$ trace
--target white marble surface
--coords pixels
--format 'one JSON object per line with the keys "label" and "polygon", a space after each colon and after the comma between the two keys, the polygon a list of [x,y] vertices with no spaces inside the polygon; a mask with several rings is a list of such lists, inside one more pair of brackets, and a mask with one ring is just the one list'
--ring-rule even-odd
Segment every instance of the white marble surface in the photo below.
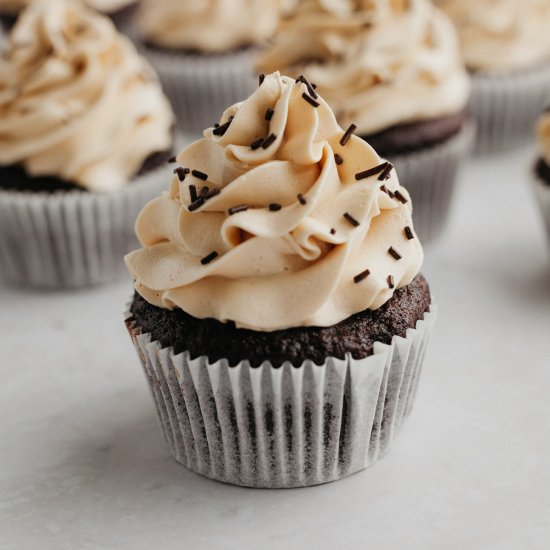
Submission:
{"label": "white marble surface", "polygon": [[9,549],[233,549],[422,549],[547,549],[550,545],[550,253],[527,181],[532,151],[472,162],[465,173],[448,233],[439,245],[429,250],[425,270],[440,305],[440,314],[414,411],[390,454],[371,469],[340,482],[315,488],[280,491],[251,490],[222,485],[196,476],[174,462],[165,449],[146,384],[122,323],[122,309],[130,291],[130,282],[84,292],[47,294],[0,288],[0,549]]}

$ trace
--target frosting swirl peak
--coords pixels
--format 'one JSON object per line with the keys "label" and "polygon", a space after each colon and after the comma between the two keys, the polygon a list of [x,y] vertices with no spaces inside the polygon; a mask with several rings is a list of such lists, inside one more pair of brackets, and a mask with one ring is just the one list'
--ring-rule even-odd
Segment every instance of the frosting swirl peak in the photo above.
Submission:
{"label": "frosting swirl peak", "polygon": [[361,135],[369,135],[396,125],[455,114],[465,109],[469,96],[469,79],[462,62],[458,39],[450,21],[427,0],[302,0],[294,16],[282,23],[273,46],[260,56],[257,63],[259,69],[265,72],[280,70],[292,76],[303,74],[318,85],[321,94],[333,108],[340,123],[345,127],[354,121]]}
{"label": "frosting swirl peak", "polygon": [[0,62],[0,165],[20,164],[33,176],[56,176],[94,191],[113,191],[121,187],[138,172],[146,158],[151,154],[171,148],[173,115],[154,72],[128,39],[118,33],[109,19],[76,2],[68,0],[51,0],[34,3],[22,13],[10,36],[4,57]]}
{"label": "frosting swirl peak", "polygon": [[331,326],[362,310],[378,308],[391,298],[396,288],[407,285],[419,271],[423,257],[421,244],[412,231],[410,200],[389,163],[384,163],[366,142],[342,130],[327,104],[307,85],[275,73],[266,78],[250,99],[226,109],[219,127],[206,130],[203,138],[183,150],[176,159],[183,166],[177,170],[169,191],[147,205],[136,220],[136,233],[143,247],[125,257],[137,291],[152,304],[167,308],[179,307],[195,317],[234,321],[237,326],[265,332],[299,326]]}

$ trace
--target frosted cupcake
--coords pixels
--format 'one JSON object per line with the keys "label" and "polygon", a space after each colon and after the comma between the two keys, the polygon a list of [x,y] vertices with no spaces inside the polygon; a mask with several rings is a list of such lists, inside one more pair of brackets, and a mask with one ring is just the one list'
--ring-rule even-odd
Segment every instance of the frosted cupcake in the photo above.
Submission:
{"label": "frosted cupcake", "polygon": [[76,2],[53,0],[32,4],[20,17],[9,38],[5,55],[0,62],[0,274],[14,283],[53,287],[79,286],[103,282],[123,273],[122,255],[134,246],[133,222],[141,207],[162,188],[172,147],[173,114],[153,71],[137,53],[129,40],[118,33],[110,20]]}
{"label": "frosted cupcake", "polygon": [[535,168],[536,179],[535,180],[535,189],[536,195],[546,226],[548,237],[550,241],[550,111],[547,110],[540,118],[537,125],[537,133],[539,149],[539,156]]}
{"label": "frosted cupcake", "polygon": [[[117,26],[124,27],[128,24],[138,4],[138,0],[79,0],[91,8],[111,17]],[[10,29],[14,24],[20,12],[25,8],[33,1],[43,1],[47,4],[46,0],[0,0],[0,18],[5,28]]]}
{"label": "frosted cupcake", "polygon": [[125,321],[151,386],[168,446],[178,461],[202,475],[234,484],[259,487],[296,487],[333,481],[364,469],[385,453],[411,408],[435,311],[425,279],[419,273],[424,253],[411,221],[411,201],[391,165],[381,159],[365,141],[344,131],[323,99],[303,83],[275,74],[266,77],[249,99],[226,110],[217,127],[208,129],[204,137],[178,154],[179,167],[169,189],[146,206],[137,219],[136,231],[142,247],[125,258],[137,290]]}
{"label": "frosted cupcake", "polygon": [[449,14],[455,24],[461,39],[464,58],[473,78],[471,110],[478,122],[478,151],[497,151],[528,144],[532,139],[532,128],[539,114],[550,100],[550,3],[546,0],[436,0],[437,4]]}
{"label": "frosted cupcake", "polygon": [[226,106],[243,99],[251,93],[258,81],[253,66],[253,60],[257,52],[257,47],[271,37],[275,31],[284,5],[274,0],[215,0],[208,2],[197,0],[182,2],[178,0],[143,0],[139,13],[136,32],[141,38],[145,54],[157,69],[167,94],[172,101],[179,127],[186,132],[198,133],[211,126]]}
{"label": "frosted cupcake", "polygon": [[469,98],[469,79],[461,60],[458,39],[448,18],[426,0],[413,0],[409,2],[368,2],[360,5],[316,0],[304,0],[293,17],[282,24],[275,43],[258,60],[258,68],[267,72],[278,68],[295,77],[304,75],[333,108],[340,125],[354,131],[373,146],[378,153],[395,165],[402,181],[410,191],[415,205],[415,225],[424,242],[439,235],[448,216],[458,169],[467,154],[473,138],[473,129],[468,122],[465,109]]}

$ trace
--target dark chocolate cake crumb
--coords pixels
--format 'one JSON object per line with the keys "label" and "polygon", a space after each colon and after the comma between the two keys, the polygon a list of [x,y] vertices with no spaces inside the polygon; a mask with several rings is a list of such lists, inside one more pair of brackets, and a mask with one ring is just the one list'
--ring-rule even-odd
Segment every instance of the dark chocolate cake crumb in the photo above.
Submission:
{"label": "dark chocolate cake crumb", "polygon": [[343,359],[348,352],[357,360],[372,354],[375,341],[390,344],[394,335],[405,337],[407,329],[413,328],[429,309],[430,295],[428,284],[422,275],[418,275],[410,284],[396,291],[391,299],[378,309],[362,311],[333,326],[327,327],[300,327],[271,332],[261,332],[236,328],[233,322],[223,323],[213,319],[197,319],[179,309],[171,311],[153,306],[136,293],[131,308],[133,318],[144,332],[152,334],[153,340],[159,340],[164,347],[173,346],[175,354],[188,350],[192,358],[206,356],[213,362],[225,357],[232,366],[245,359],[254,367],[259,367],[264,360],[269,360],[278,368],[286,360],[299,367],[306,359],[322,365],[328,356]]}

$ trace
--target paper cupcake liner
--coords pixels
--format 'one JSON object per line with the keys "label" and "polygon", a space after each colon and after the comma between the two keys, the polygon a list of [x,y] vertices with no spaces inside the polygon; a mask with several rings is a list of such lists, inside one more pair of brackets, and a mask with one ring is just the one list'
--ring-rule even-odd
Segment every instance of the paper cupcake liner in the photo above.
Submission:
{"label": "paper cupcake liner", "polygon": [[550,101],[550,66],[506,76],[476,74],[472,75],[473,86],[470,107],[470,111],[477,121],[478,129],[476,148],[476,153],[491,153],[527,145],[533,141],[534,137],[533,128],[540,114]]}
{"label": "paper cupcake liner", "polygon": [[124,254],[139,246],[134,231],[135,220],[142,207],[160,193],[166,187],[168,179],[168,167],[163,166],[137,178],[118,192],[101,194],[81,192],[34,193],[5,190],[0,190],[0,278],[12,283],[34,287],[61,288],[81,287],[103,283],[117,278],[126,273],[123,258]]}
{"label": "paper cupcake liner", "polygon": [[344,360],[329,358],[320,366],[308,361],[297,368],[288,363],[276,369],[267,360],[258,368],[252,368],[246,360],[231,368],[225,359],[212,363],[205,357],[191,359],[188,351],[175,355],[172,348],[164,347],[139,327],[128,311],[126,315],[126,324],[149,383],[167,445],[177,461],[193,471],[215,480],[248,487],[285,488],[315,485],[337,480],[365,469],[385,453],[411,410],[416,392],[426,347],[430,337],[437,308],[433,304],[420,322],[408,330],[405,338],[394,336],[391,345],[376,343],[373,355],[357,361],[348,354]]}
{"label": "paper cupcake liner", "polygon": [[545,223],[548,242],[550,245],[550,186],[548,183],[541,180],[535,176],[533,183],[534,190],[537,201]]}
{"label": "paper cupcake liner", "polygon": [[424,244],[434,240],[443,232],[449,217],[460,166],[469,155],[475,139],[475,124],[469,121],[457,135],[436,146],[419,151],[402,155],[389,156],[389,160],[394,164],[400,183],[410,192],[413,205],[413,219],[415,230]]}
{"label": "paper cupcake liner", "polygon": [[247,98],[259,84],[253,66],[253,59],[258,51],[253,48],[232,53],[216,55],[184,54],[185,53],[159,51],[145,46],[143,52],[159,74],[164,90],[172,103],[179,129],[184,132],[197,134],[219,121],[223,112],[230,106]]}

